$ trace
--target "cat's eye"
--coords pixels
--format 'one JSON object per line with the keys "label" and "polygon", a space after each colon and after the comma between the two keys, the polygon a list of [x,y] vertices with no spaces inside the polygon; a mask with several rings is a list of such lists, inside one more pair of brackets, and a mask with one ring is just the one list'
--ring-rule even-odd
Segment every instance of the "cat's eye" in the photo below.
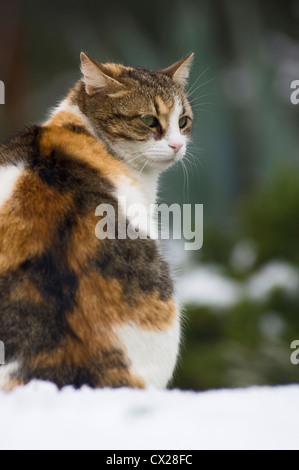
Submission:
{"label": "cat's eye", "polygon": [[182,128],[186,127],[188,120],[189,119],[185,116],[183,117],[179,120],[179,125],[180,129],[184,129]]}
{"label": "cat's eye", "polygon": [[143,123],[148,127],[153,128],[158,127],[159,123],[158,119],[156,117],[152,116],[148,115],[150,116],[144,116],[140,118]]}

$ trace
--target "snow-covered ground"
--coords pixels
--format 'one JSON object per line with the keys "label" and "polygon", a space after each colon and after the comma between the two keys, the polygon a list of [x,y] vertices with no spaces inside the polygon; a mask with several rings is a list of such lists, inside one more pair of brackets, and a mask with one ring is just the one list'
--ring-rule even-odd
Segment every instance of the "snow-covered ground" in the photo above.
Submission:
{"label": "snow-covered ground", "polygon": [[123,389],[113,390],[107,389],[95,391],[87,388],[77,391],[67,388],[60,392],[51,384],[35,382],[8,395],[0,392],[0,449],[59,449],[150,450],[245,449],[299,449],[299,386],[252,388],[246,389],[215,391],[200,393],[176,391],[159,391],[154,389],[145,391]]}

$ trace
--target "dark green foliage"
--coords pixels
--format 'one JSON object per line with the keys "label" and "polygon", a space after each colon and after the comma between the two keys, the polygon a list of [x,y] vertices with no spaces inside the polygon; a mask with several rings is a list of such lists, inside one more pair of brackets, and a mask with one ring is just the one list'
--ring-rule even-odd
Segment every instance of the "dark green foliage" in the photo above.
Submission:
{"label": "dark green foliage", "polygon": [[[189,324],[186,333],[186,346],[183,351],[181,367],[177,376],[176,385],[184,388],[207,389],[216,387],[276,384],[284,384],[299,381],[299,367],[291,364],[290,357],[292,352],[290,348],[291,342],[299,338],[299,292],[289,293],[282,289],[274,289],[270,296],[260,300],[248,299],[245,294],[242,302],[238,302],[232,308],[216,311],[212,308],[188,307]],[[238,275],[229,265],[231,252],[230,248],[235,240],[224,234],[218,245],[213,241],[213,235],[209,237],[209,248],[203,256],[204,260],[214,244],[215,248],[206,259],[216,261],[226,267],[227,277],[236,278],[245,286],[252,274],[266,263],[276,260],[284,260],[294,267],[299,264],[299,170],[295,167],[281,166],[263,186],[238,204],[238,226],[242,227],[243,235],[254,241],[257,248],[257,256],[255,264],[248,270]],[[214,240],[217,240],[215,229]]]}
{"label": "dark green foliage", "polygon": [[284,294],[275,292],[269,300],[261,303],[250,301],[245,301],[228,310],[216,311],[212,309],[188,307],[189,326],[186,330],[187,341],[182,353],[181,363],[174,385],[182,388],[203,390],[213,388],[284,384],[291,383],[299,381],[299,366],[292,365],[290,359],[292,351],[290,347],[292,341],[299,338],[299,292],[297,297],[291,299]]}
{"label": "dark green foliage", "polygon": [[284,166],[281,164],[273,178],[247,200],[242,208],[241,215],[241,219],[244,223],[244,231],[247,237],[251,238],[257,243],[259,251],[258,256],[258,262],[262,263],[278,256],[283,259],[299,264],[299,216],[298,212],[299,200],[299,166]]}

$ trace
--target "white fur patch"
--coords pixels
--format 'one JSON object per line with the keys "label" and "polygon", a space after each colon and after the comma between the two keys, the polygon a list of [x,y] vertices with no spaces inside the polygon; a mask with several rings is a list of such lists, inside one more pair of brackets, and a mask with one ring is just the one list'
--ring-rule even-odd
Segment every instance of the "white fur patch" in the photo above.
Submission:
{"label": "white fur patch", "polygon": [[16,166],[14,165],[8,165],[4,166],[0,166],[0,209],[3,204],[10,199],[12,195],[17,182],[20,177],[24,171],[23,165]]}
{"label": "white fur patch", "polygon": [[154,239],[156,239],[158,229],[151,206],[152,199],[155,199],[156,194],[147,194],[144,186],[141,190],[141,181],[137,181],[137,185],[129,178],[125,176],[121,176],[117,182],[117,189],[114,194],[118,202],[123,214],[128,220],[133,230],[135,229],[144,234],[145,237],[149,236]]}
{"label": "white fur patch", "polygon": [[0,367],[0,390],[4,390],[9,387],[12,376],[14,374],[18,371],[19,367],[19,363],[18,362],[14,362]]}
{"label": "white fur patch", "polygon": [[166,134],[165,138],[169,146],[173,146],[182,145],[181,149],[178,153],[178,157],[181,158],[183,157],[186,151],[187,142],[186,138],[182,133],[179,126],[179,121],[183,110],[182,105],[180,100],[176,96],[175,100],[175,104],[174,109],[170,117],[169,126],[168,130]]}
{"label": "white fur patch", "polygon": [[142,378],[145,382],[146,386],[155,386],[159,388],[165,388],[172,377],[178,355],[180,336],[180,328],[179,321],[176,321],[174,325],[166,331],[161,332],[145,331],[133,324],[128,324],[117,329],[117,335],[122,344],[125,349],[127,356],[131,363],[131,367],[130,371],[132,374]]}

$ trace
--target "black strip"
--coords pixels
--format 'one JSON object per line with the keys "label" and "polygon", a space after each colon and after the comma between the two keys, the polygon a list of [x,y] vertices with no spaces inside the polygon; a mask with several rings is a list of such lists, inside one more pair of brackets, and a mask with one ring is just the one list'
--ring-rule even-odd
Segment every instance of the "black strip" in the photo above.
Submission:
{"label": "black strip", "polygon": [[77,125],[70,123],[66,123],[68,124],[64,124],[62,127],[76,134],[81,134],[88,136],[92,136],[92,134],[83,126]]}

